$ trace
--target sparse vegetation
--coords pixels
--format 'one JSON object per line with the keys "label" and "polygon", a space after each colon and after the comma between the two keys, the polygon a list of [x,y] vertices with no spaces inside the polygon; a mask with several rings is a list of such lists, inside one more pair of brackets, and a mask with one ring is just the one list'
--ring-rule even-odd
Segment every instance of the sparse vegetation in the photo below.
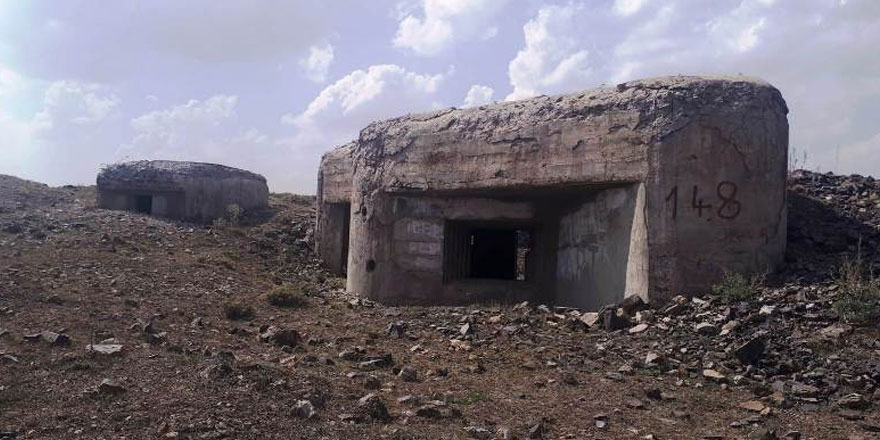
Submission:
{"label": "sparse vegetation", "polygon": [[833,303],[833,309],[843,321],[856,324],[862,324],[870,321],[878,316],[878,299],[880,299],[880,278],[875,275],[872,267],[863,261],[860,250],[854,258],[846,257],[839,267],[836,281],[839,289],[838,299]]}
{"label": "sparse vegetation", "polygon": [[242,302],[230,299],[223,302],[222,305],[223,314],[227,319],[236,320],[244,320],[253,318],[254,312],[252,307]]}
{"label": "sparse vegetation", "polygon": [[298,282],[296,283],[287,283],[276,286],[269,290],[266,295],[267,302],[272,305],[279,307],[301,307],[307,304],[307,295],[308,289],[305,283]]}
{"label": "sparse vegetation", "polygon": [[764,277],[761,275],[752,275],[748,276],[734,272],[726,272],[723,276],[722,281],[712,287],[713,292],[717,298],[727,303],[750,300],[756,296],[759,286],[763,283]]}
{"label": "sparse vegetation", "polygon": [[239,227],[241,223],[241,219],[243,211],[238,204],[229,204],[226,209],[226,214],[224,217],[215,219],[212,223],[215,228],[222,229],[229,227]]}

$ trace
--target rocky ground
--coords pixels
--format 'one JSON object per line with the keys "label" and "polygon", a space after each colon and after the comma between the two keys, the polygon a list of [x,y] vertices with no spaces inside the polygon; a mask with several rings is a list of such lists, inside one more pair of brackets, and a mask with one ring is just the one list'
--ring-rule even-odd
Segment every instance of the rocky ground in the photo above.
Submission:
{"label": "rocky ground", "polygon": [[[207,227],[94,208],[93,187],[50,187],[0,175],[0,439],[146,439],[150,438],[309,439],[865,439],[880,438],[880,334],[875,324],[851,325],[840,319],[833,304],[846,294],[836,272],[843,258],[860,254],[866,267],[879,263],[880,183],[869,178],[794,172],[791,181],[789,224],[790,250],[785,269],[764,279],[747,297],[715,296],[680,298],[656,310],[632,302],[596,314],[538,304],[429,308],[389,308],[345,294],[340,280],[326,276],[311,256],[312,197],[272,195],[272,209],[238,225]],[[286,283],[304,292],[304,304],[284,308],[269,303],[266,292]]]}

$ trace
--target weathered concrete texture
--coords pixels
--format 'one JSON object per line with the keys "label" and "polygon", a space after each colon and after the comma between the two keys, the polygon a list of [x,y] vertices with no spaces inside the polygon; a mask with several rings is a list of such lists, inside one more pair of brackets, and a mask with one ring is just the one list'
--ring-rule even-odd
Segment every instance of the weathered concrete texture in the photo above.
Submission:
{"label": "weathered concrete texture", "polygon": [[324,262],[328,270],[337,275],[344,275],[347,262],[349,239],[349,223],[353,162],[353,150],[356,144],[352,142],[335,149],[323,156],[319,170],[317,192],[316,253]]}
{"label": "weathered concrete texture", "polygon": [[[763,81],[745,77],[678,77],[641,80],[563,96],[544,97],[467,109],[451,109],[377,122],[363,129],[357,141],[325,157],[321,178],[334,180],[325,197],[339,197],[351,203],[348,289],[388,303],[458,303],[478,300],[527,298],[595,309],[631,294],[660,302],[674,294],[705,292],[726,271],[751,272],[771,270],[782,258],[785,245],[785,187],[788,143],[787,107],[778,90]],[[518,253],[526,254],[527,280],[474,280],[466,273],[485,269],[466,256],[505,233],[487,233],[486,229],[526,231],[533,241]],[[351,156],[350,187],[339,177],[346,165],[337,155]],[[350,188],[349,199],[344,198],[341,188]]]}
{"label": "weathered concrete texture", "polygon": [[242,211],[261,209],[268,207],[268,189],[265,177],[248,171],[214,164],[191,162],[161,161],[136,161],[112,165],[102,169],[97,178],[98,207],[109,209],[137,211],[161,217],[198,222],[206,222],[229,215],[231,207],[235,205]]}

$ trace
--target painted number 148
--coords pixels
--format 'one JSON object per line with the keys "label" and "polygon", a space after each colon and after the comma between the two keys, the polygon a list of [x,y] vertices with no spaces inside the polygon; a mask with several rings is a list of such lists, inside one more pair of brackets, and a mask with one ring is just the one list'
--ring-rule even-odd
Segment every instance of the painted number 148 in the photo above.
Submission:
{"label": "painted number 148", "polygon": [[[706,204],[699,194],[700,190],[698,185],[692,185],[690,209],[695,211],[698,217],[702,218],[705,212],[707,216],[711,213],[714,207],[715,214],[720,218],[729,220],[737,217],[741,211],[741,204],[736,198],[738,188],[735,183],[728,181],[721,181],[716,185],[715,192],[718,202],[714,204]],[[671,190],[665,199],[666,203],[671,203],[671,214],[673,219],[677,219],[679,206],[679,189],[676,184]]]}

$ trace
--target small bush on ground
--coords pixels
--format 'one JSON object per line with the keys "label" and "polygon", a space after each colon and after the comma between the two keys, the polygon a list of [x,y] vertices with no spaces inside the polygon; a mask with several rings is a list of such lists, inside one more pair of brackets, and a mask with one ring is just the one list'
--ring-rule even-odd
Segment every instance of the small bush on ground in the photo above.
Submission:
{"label": "small bush on ground", "polygon": [[833,304],[833,308],[841,320],[851,323],[858,324],[867,323],[878,316],[878,299],[880,299],[880,279],[873,272],[871,266],[863,261],[860,252],[854,258],[846,257],[838,269],[837,282],[839,291],[838,298]]}
{"label": "small bush on ground", "polygon": [[301,307],[307,304],[307,298],[308,288],[305,283],[297,282],[295,283],[287,283],[280,285],[274,287],[267,292],[266,297],[269,304],[280,307]]}
{"label": "small bush on ground", "polygon": [[227,319],[236,320],[243,320],[252,318],[254,314],[252,307],[242,302],[233,300],[227,300],[222,303],[223,314]]}
{"label": "small bush on ground", "polygon": [[723,276],[722,281],[712,287],[713,293],[721,300],[726,303],[751,300],[757,295],[759,286],[763,283],[763,276],[759,275],[755,275],[747,276],[739,273],[731,272],[726,272]]}

